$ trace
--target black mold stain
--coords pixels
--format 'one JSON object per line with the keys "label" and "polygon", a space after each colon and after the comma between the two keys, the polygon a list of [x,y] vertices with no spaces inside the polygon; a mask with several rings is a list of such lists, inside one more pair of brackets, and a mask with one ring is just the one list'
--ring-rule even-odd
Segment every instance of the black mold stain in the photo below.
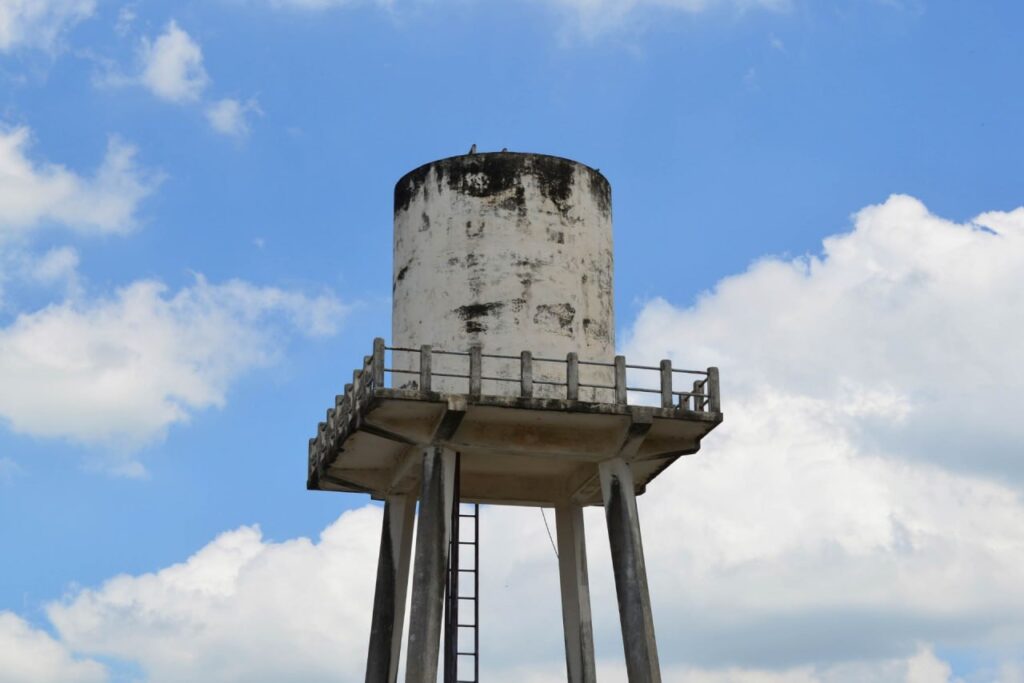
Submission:
{"label": "black mold stain", "polygon": [[431,225],[430,219],[426,212],[422,212],[422,222],[420,227],[420,231],[427,231],[430,229]]}
{"label": "black mold stain", "polygon": [[423,186],[425,182],[431,166],[427,164],[412,171],[401,178],[395,186],[394,191],[394,207],[395,213],[407,210],[413,198]]}
{"label": "black mold stain", "polygon": [[550,241],[555,242],[559,244],[564,244],[565,240],[563,231],[558,231],[548,228],[547,231],[547,236]]}
{"label": "black mold stain", "polygon": [[563,216],[567,214],[571,206],[570,200],[574,181],[574,170],[576,165],[568,160],[552,157],[535,157],[533,165],[533,171],[537,178],[540,192],[555,205]]}
{"label": "black mold stain", "polygon": [[466,234],[467,238],[479,238],[484,234],[485,222],[481,220],[475,227],[472,221],[466,221]]}
{"label": "black mold stain", "polygon": [[566,215],[571,205],[570,199],[575,181],[575,169],[580,169],[587,177],[587,187],[599,209],[606,214],[610,214],[611,196],[609,183],[598,171],[564,158],[535,154],[513,153],[484,153],[447,158],[426,164],[408,173],[395,184],[394,207],[396,213],[408,210],[413,198],[422,190],[426,196],[426,179],[431,169],[435,169],[439,192],[447,184],[450,189],[472,196],[493,198],[500,207],[526,215],[526,204],[522,176],[528,174],[536,177],[541,194],[556,205],[560,213]]}
{"label": "black mold stain", "polygon": [[516,155],[500,154],[483,154],[444,160],[437,163],[448,180],[449,187],[462,193],[477,197],[493,197],[522,187],[521,179],[524,163]]}
{"label": "black mold stain", "polygon": [[494,312],[499,311],[506,305],[502,302],[491,302],[487,303],[476,303],[462,306],[454,310],[464,320],[482,317],[492,314]]}
{"label": "black mold stain", "polygon": [[582,323],[584,334],[599,340],[609,340],[609,330],[607,324],[603,322],[596,322],[589,318],[584,318]]}
{"label": "black mold stain", "polygon": [[536,324],[556,325],[564,330],[569,330],[575,317],[576,310],[570,303],[561,303],[559,304],[546,304],[538,305],[533,320]]}
{"label": "black mold stain", "polygon": [[401,268],[397,274],[393,286],[393,294],[396,289],[398,282],[402,281],[405,277],[411,265],[411,261]]}
{"label": "black mold stain", "polygon": [[459,307],[454,310],[465,323],[465,328],[467,333],[478,333],[486,331],[486,327],[480,319],[489,316],[498,312],[505,306],[505,302],[490,302],[470,304]]}
{"label": "black mold stain", "polygon": [[517,212],[520,217],[526,217],[527,211],[525,196],[525,190],[523,186],[519,185],[515,189],[513,194],[500,202],[499,206],[504,209]]}
{"label": "black mold stain", "polygon": [[602,213],[606,214],[610,214],[611,208],[611,190],[610,185],[607,180],[596,171],[591,170],[589,174],[589,189],[595,201]]}

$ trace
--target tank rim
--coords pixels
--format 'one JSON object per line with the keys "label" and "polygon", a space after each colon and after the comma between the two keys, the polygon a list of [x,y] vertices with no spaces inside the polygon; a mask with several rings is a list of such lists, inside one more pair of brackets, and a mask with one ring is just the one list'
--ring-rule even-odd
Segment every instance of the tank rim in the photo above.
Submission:
{"label": "tank rim", "polygon": [[479,152],[472,154],[460,154],[433,160],[422,164],[403,174],[395,183],[396,189],[409,177],[421,172],[430,167],[445,162],[463,158],[493,156],[514,156],[553,159],[567,162],[585,169],[602,180],[610,187],[610,181],[597,169],[581,162],[564,156],[531,152],[501,151],[493,152]]}

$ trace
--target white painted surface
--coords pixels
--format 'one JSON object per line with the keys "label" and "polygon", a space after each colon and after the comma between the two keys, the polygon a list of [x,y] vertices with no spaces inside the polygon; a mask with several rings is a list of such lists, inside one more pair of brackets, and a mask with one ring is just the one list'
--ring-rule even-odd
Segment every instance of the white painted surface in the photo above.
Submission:
{"label": "white painted surface", "polygon": [[[394,226],[394,284],[392,344],[416,348],[425,343],[444,350],[467,351],[471,344],[481,344],[485,353],[515,355],[527,349],[536,357],[564,358],[568,352],[577,352],[581,360],[611,361],[614,355],[613,269],[610,192],[606,179],[594,170],[570,160],[533,154],[497,153],[461,156],[434,162],[405,175],[396,186]],[[484,360],[484,376],[519,378],[519,361]],[[468,357],[434,356],[433,372],[457,371],[467,375]],[[565,381],[565,365],[533,362],[535,380]],[[484,394],[518,395],[519,383],[484,381]],[[609,383],[612,376],[604,370],[581,366],[581,383]],[[434,378],[433,390],[466,393],[466,380]],[[395,354],[395,368],[418,370],[418,358],[409,354]],[[409,384],[418,378],[413,374],[393,378],[393,387]],[[537,383],[535,396],[557,396],[556,391]],[[588,400],[584,389],[579,398]]]}

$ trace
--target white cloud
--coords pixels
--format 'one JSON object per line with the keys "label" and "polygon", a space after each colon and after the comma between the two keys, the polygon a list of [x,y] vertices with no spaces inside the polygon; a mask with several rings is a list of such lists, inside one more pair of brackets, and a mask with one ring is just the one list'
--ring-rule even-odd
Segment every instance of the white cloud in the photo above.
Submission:
{"label": "white cloud", "polygon": [[116,444],[130,448],[161,437],[168,427],[187,420],[194,411],[224,404],[229,385],[245,371],[271,362],[281,346],[281,339],[291,328],[312,336],[333,333],[346,309],[330,296],[308,297],[302,294],[236,281],[215,285],[198,276],[194,284],[171,295],[159,281],[139,281],[121,289],[110,299],[87,301],[74,299],[19,316],[0,335],[0,413],[15,431],[46,437],[65,437],[79,442]]}
{"label": "white cloud", "polygon": [[55,49],[64,33],[77,23],[91,16],[95,12],[96,0],[4,0],[0,5],[0,52],[8,52],[21,48],[38,48],[46,50]]}
{"label": "white cloud", "polygon": [[251,99],[245,102],[230,98],[226,98],[218,101],[209,106],[206,111],[207,119],[213,129],[222,134],[235,137],[246,137],[251,130],[246,115],[261,113],[258,103]]}
{"label": "white cloud", "polygon": [[897,196],[857,213],[853,231],[825,239],[823,255],[788,260],[771,257],[751,266],[747,272],[724,280],[687,310],[657,299],[640,314],[627,349],[632,355],[651,358],[671,355],[679,367],[719,364],[723,369],[726,395],[747,395],[756,390],[813,397],[842,407],[862,443],[905,456],[1024,480],[1019,444],[1024,442],[1024,424],[1014,412],[1024,388],[1024,366],[1014,340],[1024,335],[1024,210],[985,213],[964,225],[933,216],[916,198]]}
{"label": "white cloud", "polygon": [[163,99],[176,103],[197,101],[209,83],[209,78],[204,68],[202,50],[198,43],[173,20],[166,26],[165,32],[152,41],[144,40],[141,53],[142,67],[140,82],[154,94]]}
{"label": "white cloud", "polygon": [[114,28],[116,33],[120,36],[125,37],[131,32],[132,28],[138,17],[135,6],[131,4],[122,6],[119,10],[116,22]]}
{"label": "white cloud", "polygon": [[90,660],[76,659],[62,644],[43,631],[35,629],[11,612],[0,612],[0,680],[4,683],[106,683],[108,679],[106,668],[100,663]]}
{"label": "white cloud", "polygon": [[[96,85],[115,87],[140,85],[161,99],[177,104],[203,105],[207,122],[217,133],[238,138],[247,136],[250,130],[248,115],[263,113],[254,97],[244,101],[232,98],[222,98],[204,105],[204,94],[212,82],[205,68],[202,47],[172,19],[162,34],[153,39],[143,38],[139,51],[139,63],[132,75],[126,75],[113,66],[95,77]],[[134,15],[134,9],[129,6],[122,9],[118,22],[118,31],[127,32]]]}
{"label": "white cloud", "polygon": [[369,622],[375,568],[372,561],[379,543],[380,510],[366,508],[346,513],[322,533],[318,543],[302,538],[279,543],[264,541],[256,527],[245,527],[223,534],[186,561],[150,575],[116,577],[97,589],[84,591],[67,602],[51,605],[47,611],[65,643],[76,649],[139,663],[149,683],[174,683],[187,680],[268,682],[299,680],[310,683],[361,680]]}
{"label": "white cloud", "polygon": [[30,278],[45,284],[57,282],[72,281],[77,278],[77,270],[79,259],[77,251],[67,246],[51,249],[33,263]]}
{"label": "white cloud", "polygon": [[58,224],[81,232],[102,233],[126,233],[137,224],[136,213],[139,203],[154,190],[159,180],[158,175],[140,169],[135,162],[136,148],[115,137],[110,139],[104,159],[92,177],[83,177],[61,165],[34,161],[28,157],[31,135],[27,127],[0,128],[0,238],[51,224]]}

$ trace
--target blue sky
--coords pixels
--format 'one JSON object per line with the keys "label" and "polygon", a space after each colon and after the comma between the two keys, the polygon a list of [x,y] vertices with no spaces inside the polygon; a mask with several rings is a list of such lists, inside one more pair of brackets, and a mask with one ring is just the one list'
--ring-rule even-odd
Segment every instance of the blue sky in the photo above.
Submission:
{"label": "blue sky", "polygon": [[[235,586],[214,609],[197,597],[187,626],[146,587],[192,585],[173,605],[205,593],[182,576],[248,576],[251,558],[313,552],[321,564],[337,561],[330,538],[362,538],[366,565],[347,578],[354,596],[371,591],[376,511],[360,497],[305,492],[305,441],[372,341],[390,329],[391,197],[394,180],[420,163],[478,148],[555,153],[600,168],[613,185],[618,345],[632,355],[722,368],[730,418],[700,455],[641,502],[659,551],[650,560],[659,636],[669,681],[1024,681],[1024,596],[1008,596],[1024,577],[1023,441],[1012,406],[1024,385],[1020,353],[1024,180],[1022,7],[1012,2],[958,3],[917,0],[535,0],[530,2],[241,0],[124,3],[87,0],[0,0],[0,548],[0,681],[257,680],[290,660],[261,660],[256,636],[231,642],[254,669],[232,670],[210,654],[225,642],[188,637],[226,623]],[[558,613],[517,609],[529,596],[550,596],[556,575],[539,519],[495,509],[492,533],[517,533],[523,548],[494,555],[493,641],[484,647],[492,680],[559,680],[559,634],[533,635],[531,625]],[[358,610],[325,647],[352,654],[344,664],[309,657],[295,680],[358,680],[366,629]],[[599,654],[609,681],[620,675],[614,619],[597,609]],[[611,595],[599,516],[590,524],[596,600]],[[157,644],[178,624],[197,655],[192,663],[166,662]],[[669,524],[686,500],[703,525]],[[271,631],[284,650],[303,630]],[[129,627],[139,640],[125,652],[116,634]],[[255,621],[289,621],[269,606]],[[54,664],[29,670],[25,651]],[[771,647],[749,647],[768,627]]]}

